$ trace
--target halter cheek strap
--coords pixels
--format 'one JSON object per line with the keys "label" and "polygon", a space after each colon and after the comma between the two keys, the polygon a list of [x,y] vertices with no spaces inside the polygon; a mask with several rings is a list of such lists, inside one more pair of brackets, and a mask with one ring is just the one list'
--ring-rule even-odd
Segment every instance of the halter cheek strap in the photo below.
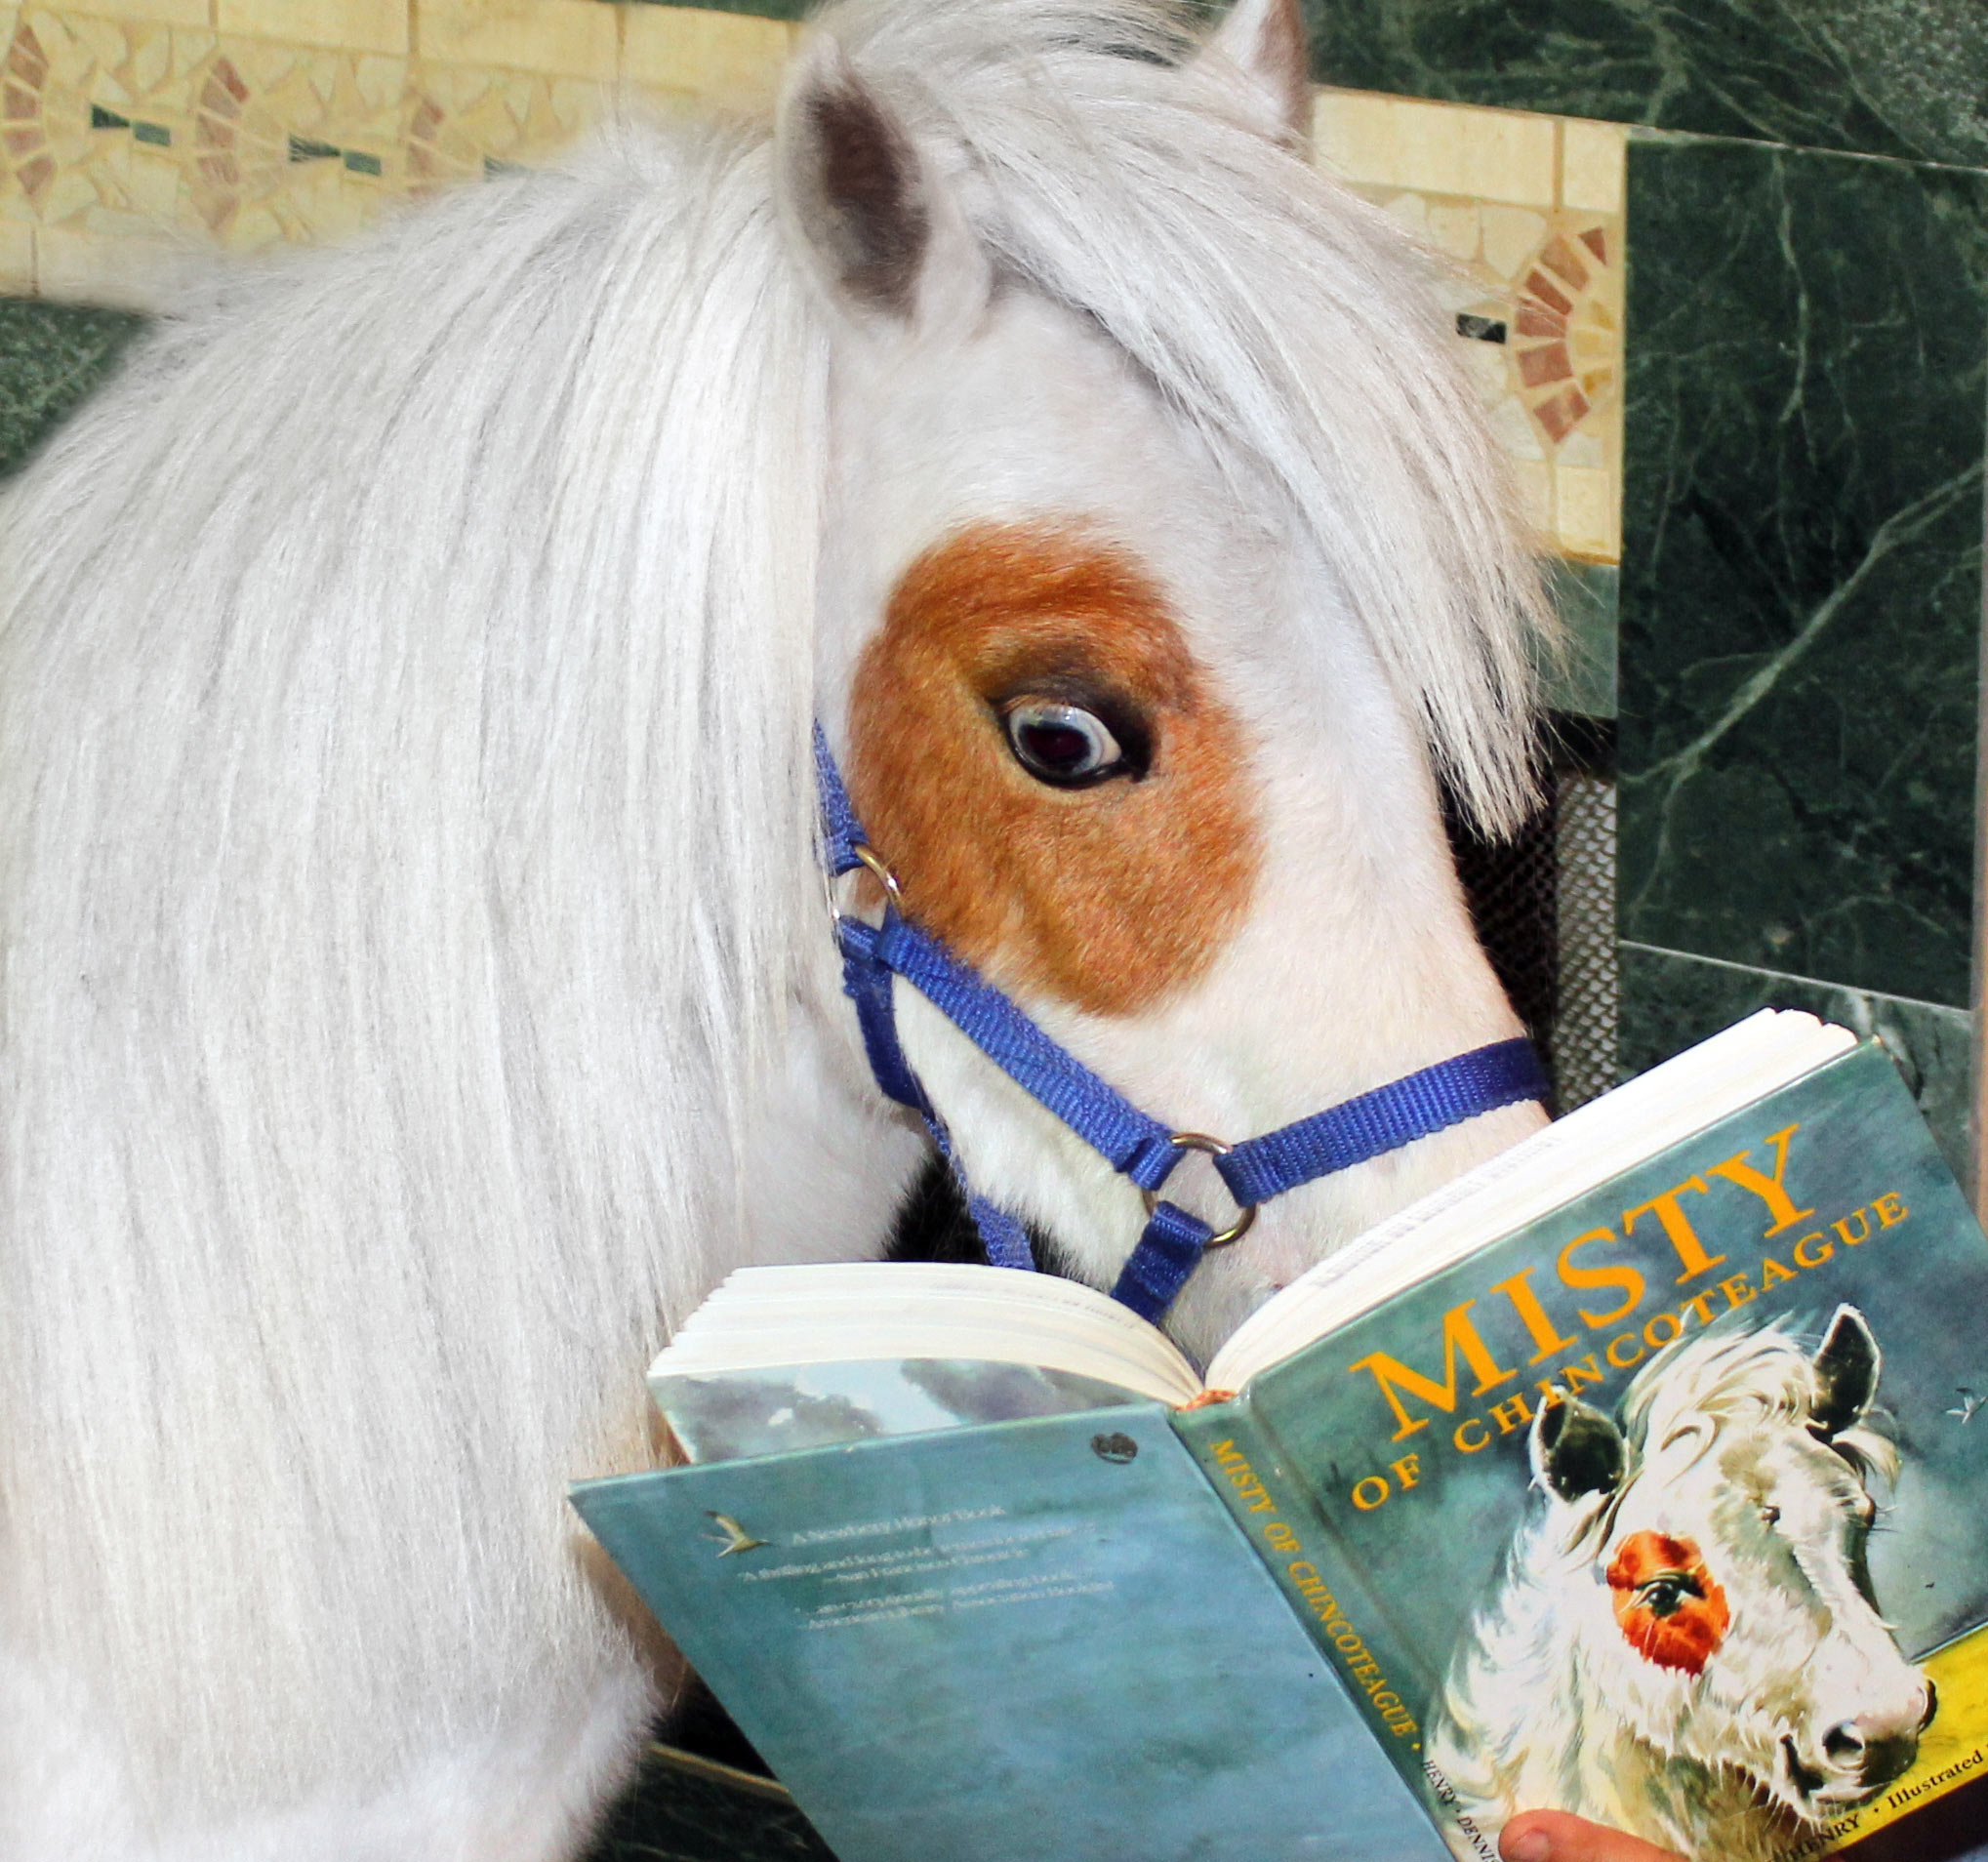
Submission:
{"label": "halter cheek strap", "polygon": [[[1229,1145],[1200,1134],[1178,1132],[1143,1112],[1045,1034],[1016,1004],[898,910],[896,881],[868,845],[819,723],[814,740],[826,860],[832,878],[865,867],[885,884],[885,912],[876,926],[836,913],[845,990],[856,1006],[867,1054],[880,1091],[921,1115],[963,1191],[993,1265],[1034,1269],[1029,1239],[1019,1220],[972,1191],[949,1136],[903,1052],[896,1028],[893,980],[901,978],[933,1002],[991,1061],[1148,1195],[1149,1221],[1114,1290],[1114,1297],[1150,1320],[1161,1316],[1209,1248],[1233,1241],[1247,1230],[1260,1203],[1303,1184],[1363,1162],[1492,1110],[1545,1098],[1549,1084],[1528,1040],[1514,1039],[1474,1049],[1255,1138]],[[1156,1194],[1189,1149],[1205,1152],[1239,1209],[1236,1222],[1222,1232]]]}

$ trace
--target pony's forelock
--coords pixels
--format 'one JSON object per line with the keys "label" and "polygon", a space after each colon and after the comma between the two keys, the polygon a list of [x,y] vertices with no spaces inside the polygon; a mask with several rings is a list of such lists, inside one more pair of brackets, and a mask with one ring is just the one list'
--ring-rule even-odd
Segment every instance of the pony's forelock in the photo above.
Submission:
{"label": "pony's forelock", "polygon": [[864,79],[952,166],[977,229],[1012,275],[1096,319],[1218,450],[1268,475],[1306,525],[1405,700],[1421,716],[1442,774],[1481,827],[1509,830],[1530,805],[1535,667],[1557,638],[1504,463],[1494,451],[1422,262],[1399,227],[1273,139],[1224,64],[1195,62],[1182,12],[1144,0],[984,0],[973,8],[907,7],[884,0],[854,0],[826,19]]}

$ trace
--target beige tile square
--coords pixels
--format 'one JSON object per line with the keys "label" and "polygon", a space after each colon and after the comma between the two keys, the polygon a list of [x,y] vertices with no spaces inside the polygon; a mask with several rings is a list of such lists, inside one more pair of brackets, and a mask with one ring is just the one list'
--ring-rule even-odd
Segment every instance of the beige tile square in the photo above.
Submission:
{"label": "beige tile square", "polygon": [[113,20],[86,17],[72,13],[65,16],[70,29],[85,47],[100,69],[114,69],[122,64],[128,53],[124,28]]}
{"label": "beige tile square", "polygon": [[33,228],[22,223],[0,220],[0,296],[34,296],[36,290]]}
{"label": "beige tile square", "polygon": [[491,65],[612,81],[616,74],[619,47],[618,9],[599,0],[415,0],[415,42],[419,57],[456,64]]}
{"label": "beige tile square", "polygon": [[109,236],[64,227],[40,227],[35,236],[35,272],[39,295],[54,300],[101,304],[121,308],[155,310],[168,299],[187,261],[184,247],[163,240]]}
{"label": "beige tile square", "polygon": [[1454,202],[1435,205],[1429,211],[1428,229],[1435,242],[1444,251],[1465,262],[1475,261],[1479,257],[1481,234],[1481,210],[1475,202]]}
{"label": "beige tile square", "polygon": [[[1517,397],[1508,391],[1488,408],[1489,426],[1500,449],[1510,460],[1544,463],[1545,454],[1537,428]],[[1506,372],[1501,360],[1494,356],[1501,386],[1508,386]],[[1489,350],[1494,345],[1477,344],[1479,348]]]}
{"label": "beige tile square", "polygon": [[407,91],[409,80],[409,66],[405,60],[365,55],[354,60],[353,74],[356,87],[368,106],[376,110],[393,110],[398,108]]}
{"label": "beige tile square", "polygon": [[1481,211],[1483,232],[1483,259],[1503,279],[1514,280],[1521,276],[1545,237],[1548,222],[1544,215],[1521,208],[1487,203]]}
{"label": "beige tile square", "polygon": [[215,23],[223,33],[251,35],[292,43],[399,55],[409,51],[409,0],[215,0]]}
{"label": "beige tile square", "polygon": [[[156,31],[151,33],[134,34],[134,42],[125,74],[130,85],[142,95],[150,95],[166,82],[172,68],[173,38],[169,31]],[[205,0],[200,11],[205,14]]]}
{"label": "beige tile square", "polygon": [[135,152],[127,174],[130,198],[134,208],[161,225],[172,223],[178,217],[182,170],[169,151],[146,149]]}
{"label": "beige tile square", "polygon": [[89,0],[88,12],[96,16],[119,20],[159,22],[164,24],[202,27],[210,24],[210,0]]}
{"label": "beige tile square", "polygon": [[1562,545],[1572,553],[1610,563],[1620,560],[1618,497],[1612,475],[1603,468],[1563,465],[1556,468],[1558,534]]}
{"label": "beige tile square", "polygon": [[1330,170],[1356,182],[1389,182],[1420,191],[1549,207],[1555,202],[1556,121],[1551,117],[1327,89],[1319,92],[1315,107],[1315,140],[1320,160]]}
{"label": "beige tile square", "polygon": [[1554,507],[1554,468],[1543,461],[1521,460],[1514,463],[1514,479],[1519,495],[1521,515],[1543,543],[1555,538]]}
{"label": "beige tile square", "polygon": [[37,203],[40,219],[47,224],[56,224],[97,204],[99,197],[96,185],[87,164],[60,168]]}
{"label": "beige tile square", "polygon": [[1395,219],[1424,234],[1430,231],[1430,208],[1425,196],[1411,192],[1400,192],[1384,201],[1385,210]]}
{"label": "beige tile square", "polygon": [[1625,195],[1626,131],[1622,125],[1566,118],[1562,124],[1562,205],[1571,208],[1613,214],[1622,213]]}
{"label": "beige tile square", "polygon": [[793,45],[794,29],[787,22],[697,9],[643,4],[625,7],[622,77],[634,85],[696,94],[738,107],[754,107],[769,102],[777,92],[781,71]]}

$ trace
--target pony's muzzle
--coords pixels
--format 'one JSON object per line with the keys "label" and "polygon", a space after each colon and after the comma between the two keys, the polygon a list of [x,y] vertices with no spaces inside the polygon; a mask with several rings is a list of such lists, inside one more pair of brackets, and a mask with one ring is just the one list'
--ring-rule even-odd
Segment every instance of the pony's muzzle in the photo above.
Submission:
{"label": "pony's muzzle", "polygon": [[1937,1708],[1936,1692],[1930,1680],[1923,1680],[1909,1698],[1897,1707],[1873,1710],[1832,1726],[1821,1741],[1825,1766],[1812,1771],[1800,1763],[1792,1749],[1789,1754],[1791,1772],[1810,1797],[1827,1801],[1865,1798],[1891,1783],[1910,1767],[1917,1756],[1921,1732],[1931,1722]]}

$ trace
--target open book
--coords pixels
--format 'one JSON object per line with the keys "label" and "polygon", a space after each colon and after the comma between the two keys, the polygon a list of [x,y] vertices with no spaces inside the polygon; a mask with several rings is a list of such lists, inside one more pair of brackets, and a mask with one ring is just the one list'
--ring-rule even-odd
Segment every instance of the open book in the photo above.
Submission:
{"label": "open book", "polygon": [[580,1511],[845,1862],[1038,1858],[1492,1857],[1502,1821],[1522,1807],[1564,1806],[1709,1861],[1818,1855],[1978,1776],[1988,1720],[1988,1414],[1969,1427],[1988,1387],[1988,1249],[1883,1050],[1804,1014],[1765,1011],[1578,1111],[1391,1219],[1266,1302],[1199,1374],[1160,1332],[1088,1287],[992,1268],[876,1265],[748,1270],[730,1277],[655,1362],[651,1390],[693,1466],[577,1487]]}

